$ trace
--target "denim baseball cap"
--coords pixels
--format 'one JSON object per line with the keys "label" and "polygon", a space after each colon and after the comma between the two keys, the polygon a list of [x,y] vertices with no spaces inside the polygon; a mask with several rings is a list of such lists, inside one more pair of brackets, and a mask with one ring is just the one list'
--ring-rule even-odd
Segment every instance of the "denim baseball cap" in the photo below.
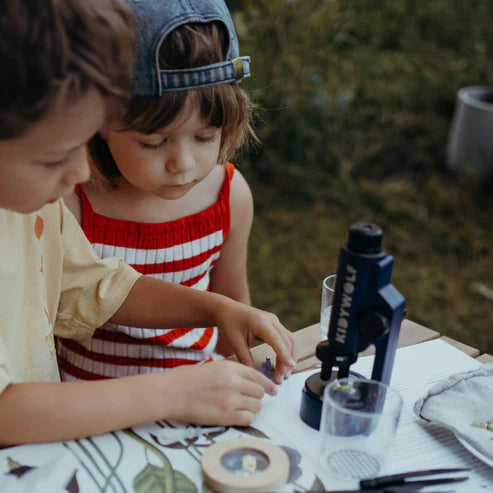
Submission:
{"label": "denim baseball cap", "polygon": [[[230,13],[223,0],[124,0],[127,5],[133,12],[137,20],[138,38],[137,55],[133,85],[133,95],[148,96],[160,96],[167,91],[183,90],[227,83],[239,83],[242,78],[250,76],[250,56],[239,56],[239,47],[236,33]],[[225,26],[229,35],[229,44],[224,55],[224,61],[206,66],[175,70],[164,70],[159,68],[159,51],[162,43],[168,34],[180,25],[193,22],[206,22],[219,21]]]}

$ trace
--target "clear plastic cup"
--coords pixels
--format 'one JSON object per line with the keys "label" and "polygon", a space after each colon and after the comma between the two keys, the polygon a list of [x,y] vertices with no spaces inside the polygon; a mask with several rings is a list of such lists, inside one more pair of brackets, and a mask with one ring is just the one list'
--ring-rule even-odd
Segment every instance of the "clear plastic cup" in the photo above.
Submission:
{"label": "clear plastic cup", "polygon": [[402,399],[399,393],[392,389],[386,384],[378,381],[351,377],[335,380],[325,387],[320,428],[321,444],[319,464],[321,473],[340,479],[350,480],[375,477],[383,468],[390,446],[394,439],[402,408]]}
{"label": "clear plastic cup", "polygon": [[336,277],[336,275],[331,275],[322,280],[322,286],[321,306],[320,327],[320,334],[321,340],[326,340],[328,337],[328,330],[330,319],[332,306],[332,300],[334,292]]}

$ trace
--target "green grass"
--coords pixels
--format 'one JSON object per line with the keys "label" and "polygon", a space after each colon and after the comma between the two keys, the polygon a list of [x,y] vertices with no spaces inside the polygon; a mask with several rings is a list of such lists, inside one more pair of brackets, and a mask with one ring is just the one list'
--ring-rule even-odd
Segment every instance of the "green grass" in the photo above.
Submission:
{"label": "green grass", "polygon": [[292,331],[318,321],[321,279],[336,270],[339,247],[346,239],[349,225],[360,220],[375,222],[384,229],[384,248],[395,257],[393,282],[406,298],[408,318],[493,354],[493,179],[481,181],[474,176],[456,176],[447,169],[445,158],[446,143],[455,104],[456,90],[465,85],[493,85],[493,3],[489,0],[380,1],[364,0],[257,0],[230,3],[241,44],[241,53],[252,56],[252,78],[243,83],[259,104],[261,148],[237,159],[254,193],[256,211],[250,246],[249,273],[253,304],[276,313]]}

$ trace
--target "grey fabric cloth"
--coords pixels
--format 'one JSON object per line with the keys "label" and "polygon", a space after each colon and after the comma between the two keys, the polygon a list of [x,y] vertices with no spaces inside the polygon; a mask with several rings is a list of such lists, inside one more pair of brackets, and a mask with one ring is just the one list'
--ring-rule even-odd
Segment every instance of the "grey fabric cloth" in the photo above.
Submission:
{"label": "grey fabric cloth", "polygon": [[414,412],[419,418],[451,430],[457,436],[464,440],[487,459],[493,461],[493,431],[472,426],[472,422],[485,422],[493,419],[493,364],[485,364],[476,370],[452,375],[432,387],[425,396],[414,403]]}

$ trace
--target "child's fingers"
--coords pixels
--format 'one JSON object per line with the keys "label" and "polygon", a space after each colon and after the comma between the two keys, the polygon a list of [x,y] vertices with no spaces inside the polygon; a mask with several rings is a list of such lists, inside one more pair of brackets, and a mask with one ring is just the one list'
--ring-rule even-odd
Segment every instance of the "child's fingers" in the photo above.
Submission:
{"label": "child's fingers", "polygon": [[239,362],[247,366],[254,368],[255,364],[249,347],[243,338],[237,336],[230,340],[231,345],[234,350]]}
{"label": "child's fingers", "polygon": [[259,400],[263,397],[266,391],[262,385],[258,383],[251,380],[247,380],[245,379],[238,389],[242,395]]}
{"label": "child's fingers", "polygon": [[295,366],[294,353],[294,344],[293,340],[290,336],[290,334],[279,321],[273,323],[276,329],[269,334],[269,339],[265,341],[269,343],[276,353],[278,363],[279,361],[286,366],[291,368]]}
{"label": "child's fingers", "polygon": [[245,384],[243,393],[253,397],[257,395],[258,390],[254,390],[254,385],[257,389],[261,389],[262,393],[259,398],[262,398],[264,391],[270,395],[277,395],[277,390],[275,384],[268,378],[259,371],[245,367]]}
{"label": "child's fingers", "polygon": [[244,426],[250,425],[253,420],[255,415],[261,410],[261,402],[257,399],[244,397],[236,402],[236,406],[225,413],[224,409],[219,409],[219,413],[212,421],[207,420],[207,424],[212,424]]}
{"label": "child's fingers", "polygon": [[277,320],[276,328],[280,333],[284,340],[287,348],[289,349],[291,358],[294,360],[295,339],[292,333],[287,329],[283,326],[279,320]]}
{"label": "child's fingers", "polygon": [[283,364],[279,362],[280,363],[276,363],[274,371],[274,377],[273,375],[274,380],[277,384],[281,384],[288,375],[288,372],[291,370]]}
{"label": "child's fingers", "polygon": [[265,393],[265,390],[261,385],[252,383],[243,385],[238,389],[241,393],[242,395],[256,399],[260,402]]}
{"label": "child's fingers", "polygon": [[275,382],[278,384],[282,383],[284,379],[288,378],[292,371],[293,367],[295,363],[294,356],[294,337],[279,321],[276,327],[283,341],[289,356],[290,361],[288,362],[291,364],[286,364],[286,359],[283,360],[280,353],[278,353],[278,357],[276,359],[276,363],[273,377]]}
{"label": "child's fingers", "polygon": [[230,420],[222,424],[227,426],[232,425],[245,427],[250,425],[252,422],[256,413],[246,410],[238,410],[234,415],[231,420]]}

